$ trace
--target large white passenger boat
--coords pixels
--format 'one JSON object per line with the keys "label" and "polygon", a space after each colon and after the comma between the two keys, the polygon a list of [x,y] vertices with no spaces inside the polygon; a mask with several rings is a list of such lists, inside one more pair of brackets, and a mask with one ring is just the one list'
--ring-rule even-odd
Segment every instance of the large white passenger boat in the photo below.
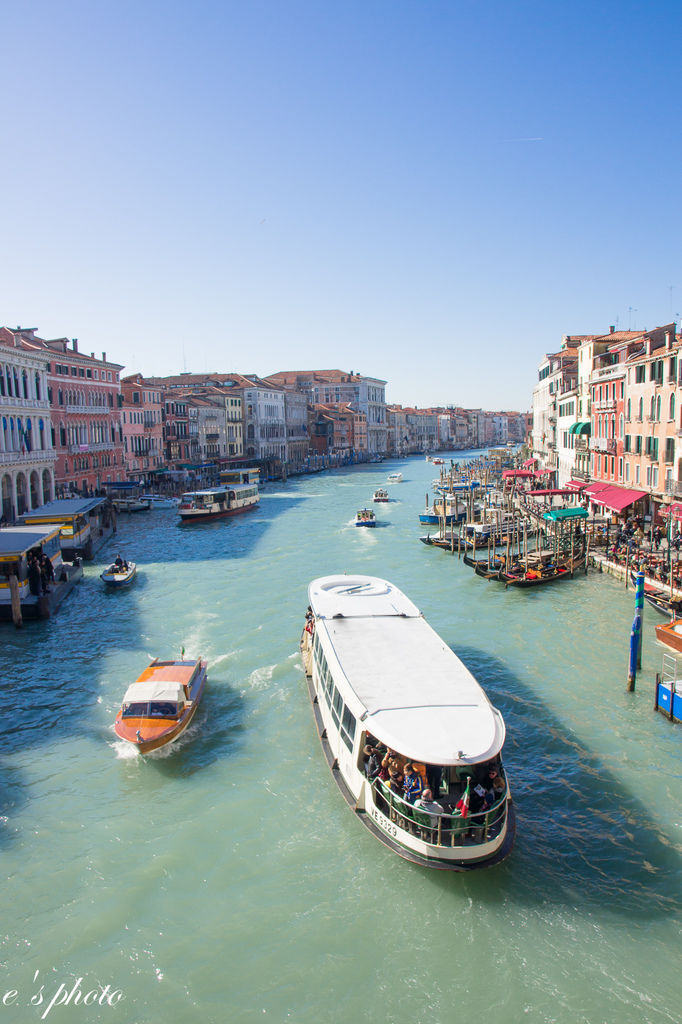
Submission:
{"label": "large white passenger boat", "polygon": [[[379,578],[356,575],[337,575],[318,578],[309,585],[309,609],[301,641],[302,656],[317,727],[328,764],[345,799],[368,829],[386,845],[406,859],[422,865],[442,869],[461,870],[501,861],[510,851],[514,837],[515,821],[510,792],[500,757],[506,730],[500,712],[493,707],[475,678],[425,620],[414,604],[396,586]],[[425,785],[432,791],[415,801],[408,782],[418,775],[417,791]]]}
{"label": "large white passenger boat", "polygon": [[182,522],[196,522],[239,514],[255,508],[259,502],[259,493],[257,484],[225,486],[183,493],[178,509]]}

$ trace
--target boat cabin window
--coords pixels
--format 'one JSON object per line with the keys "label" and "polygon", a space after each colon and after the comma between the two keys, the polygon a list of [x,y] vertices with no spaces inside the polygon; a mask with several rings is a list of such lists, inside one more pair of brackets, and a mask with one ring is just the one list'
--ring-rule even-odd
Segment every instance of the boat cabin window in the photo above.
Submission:
{"label": "boat cabin window", "polygon": [[341,715],[343,708],[343,701],[341,696],[336,687],[333,685],[332,712],[332,717],[336,726],[339,727]]}
{"label": "boat cabin window", "polygon": [[147,702],[132,702],[123,707],[122,713],[122,718],[133,717],[146,717],[147,713]]}
{"label": "boat cabin window", "polygon": [[151,701],[149,708],[149,717],[166,718],[176,717],[178,713],[178,704],[173,701]]}
{"label": "boat cabin window", "polygon": [[132,702],[125,706],[122,711],[122,718],[144,717],[149,718],[172,718],[177,717],[179,710],[178,704],[173,701],[155,701],[145,702]]}
{"label": "boat cabin window", "polygon": [[356,726],[356,721],[355,717],[349,709],[345,706],[341,724],[341,738],[351,752],[353,748]]}

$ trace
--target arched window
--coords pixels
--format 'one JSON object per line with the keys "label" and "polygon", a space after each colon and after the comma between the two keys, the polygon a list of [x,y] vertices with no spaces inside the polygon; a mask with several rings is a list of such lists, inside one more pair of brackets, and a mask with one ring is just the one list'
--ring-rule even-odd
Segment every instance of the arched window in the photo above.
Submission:
{"label": "arched window", "polygon": [[611,438],[615,438],[616,434],[615,432],[616,426],[616,422],[615,415],[612,415],[611,420]]}
{"label": "arched window", "polygon": [[6,392],[5,377],[4,368],[0,368],[0,396],[5,396]]}
{"label": "arched window", "polygon": [[[619,438],[623,439],[624,433],[624,424],[623,415],[621,414],[619,418]],[[622,469],[620,473],[622,479]]]}
{"label": "arched window", "polygon": [[640,397],[639,401],[638,412],[638,418],[641,422],[643,419],[643,397]]}
{"label": "arched window", "polygon": [[22,372],[23,398],[27,399],[29,398],[28,389],[28,378],[25,368]]}
{"label": "arched window", "polygon": [[627,420],[630,421],[631,419],[631,400],[632,399],[628,398],[627,405]]}
{"label": "arched window", "polygon": [[38,371],[35,371],[34,379],[36,398],[41,401],[41,386],[40,375]]}
{"label": "arched window", "polygon": [[675,394],[671,393],[670,397],[669,410],[669,417],[668,417],[670,421],[674,421],[675,417]]}
{"label": "arched window", "polygon": [[652,396],[650,404],[650,419],[653,421],[655,418],[656,399],[655,396]]}
{"label": "arched window", "polygon": [[658,395],[656,402],[656,420],[660,423],[661,415],[661,395]]}

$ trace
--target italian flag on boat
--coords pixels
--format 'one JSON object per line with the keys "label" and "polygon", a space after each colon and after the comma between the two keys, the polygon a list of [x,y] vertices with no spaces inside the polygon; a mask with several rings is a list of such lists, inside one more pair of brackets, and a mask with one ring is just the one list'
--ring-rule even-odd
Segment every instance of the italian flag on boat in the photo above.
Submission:
{"label": "italian flag on boat", "polygon": [[459,810],[463,818],[467,817],[469,811],[470,789],[470,778],[468,776],[465,790],[462,796],[456,804],[456,809]]}

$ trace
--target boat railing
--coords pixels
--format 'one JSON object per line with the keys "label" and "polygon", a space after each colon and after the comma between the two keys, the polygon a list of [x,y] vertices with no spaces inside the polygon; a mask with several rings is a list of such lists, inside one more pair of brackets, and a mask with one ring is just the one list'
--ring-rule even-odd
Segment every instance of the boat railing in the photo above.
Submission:
{"label": "boat railing", "polygon": [[439,813],[415,806],[402,798],[377,778],[372,785],[373,798],[377,809],[402,830],[434,846],[447,847],[479,845],[499,835],[505,824],[507,813],[507,791],[490,807],[483,811],[462,815],[458,810],[454,813]]}

